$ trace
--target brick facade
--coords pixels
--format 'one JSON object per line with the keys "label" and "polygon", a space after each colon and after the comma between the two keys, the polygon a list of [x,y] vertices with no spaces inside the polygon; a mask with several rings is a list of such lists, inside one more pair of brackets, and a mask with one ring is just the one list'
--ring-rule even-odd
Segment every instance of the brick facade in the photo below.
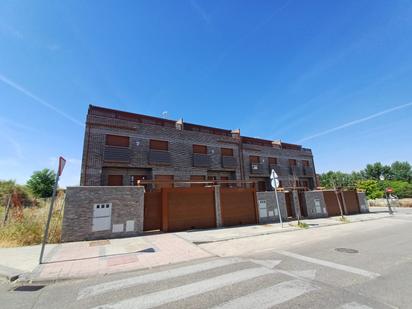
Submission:
{"label": "brick facade", "polygon": [[[253,180],[259,183],[260,191],[270,190],[269,178],[270,174],[270,168],[275,168],[280,177],[281,184],[285,187],[296,185],[313,189],[316,184],[314,163],[311,151],[300,146],[265,140],[243,137],[236,131],[225,130],[195,125],[187,123],[122,112],[98,107],[90,106],[87,118],[82,162],[81,181],[81,186],[92,186],[109,185],[109,175],[122,175],[122,185],[131,185],[132,181],[142,177],[146,180],[153,180],[158,175],[171,175],[175,181],[190,181],[191,176],[203,176],[205,180],[211,179],[222,180]],[[106,145],[106,135],[115,135],[129,137],[129,147],[123,147]],[[150,149],[150,140],[168,141],[168,150]],[[193,154],[193,145],[200,145],[208,147],[205,154]],[[259,163],[251,165],[250,156],[259,156]],[[222,151],[233,153],[233,157],[222,157]],[[290,167],[290,159],[296,162],[296,167]],[[273,158],[269,166],[269,158]]]}

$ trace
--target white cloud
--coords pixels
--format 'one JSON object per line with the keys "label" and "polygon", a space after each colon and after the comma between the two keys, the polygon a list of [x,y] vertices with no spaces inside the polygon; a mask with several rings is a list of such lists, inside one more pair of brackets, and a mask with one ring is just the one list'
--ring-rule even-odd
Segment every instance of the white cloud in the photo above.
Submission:
{"label": "white cloud", "polygon": [[389,113],[402,109],[412,106],[412,102],[411,102],[404,104],[372,114],[368,116],[355,120],[349,122],[338,126],[315,134],[304,138],[298,141],[297,142],[297,143],[301,143],[305,141],[319,137],[340,130],[350,127],[354,125],[362,123]]}

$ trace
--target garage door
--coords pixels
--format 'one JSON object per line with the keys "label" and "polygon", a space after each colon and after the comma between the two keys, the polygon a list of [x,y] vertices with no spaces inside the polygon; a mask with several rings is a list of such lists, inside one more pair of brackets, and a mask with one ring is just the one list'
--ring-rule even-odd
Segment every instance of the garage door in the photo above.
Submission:
{"label": "garage door", "polygon": [[359,204],[358,200],[357,193],[356,191],[343,191],[344,203],[344,204],[346,207],[346,214],[356,214],[360,213]]}
{"label": "garage door", "polygon": [[246,224],[256,224],[258,220],[256,202],[256,193],[254,189],[236,188],[221,188],[221,204],[222,224],[225,226],[230,226]]}
{"label": "garage door", "polygon": [[[339,216],[341,215],[337,197],[335,191],[323,191],[324,197],[325,202],[327,210],[329,216]],[[343,210],[343,205],[340,194],[337,195],[339,196],[342,208]]]}
{"label": "garage door", "polygon": [[191,188],[166,188],[162,189],[163,197],[162,196],[163,204],[162,208],[163,214],[162,230],[171,232],[192,229],[212,228],[216,227],[216,220],[214,198],[214,189],[211,187],[195,187]]}

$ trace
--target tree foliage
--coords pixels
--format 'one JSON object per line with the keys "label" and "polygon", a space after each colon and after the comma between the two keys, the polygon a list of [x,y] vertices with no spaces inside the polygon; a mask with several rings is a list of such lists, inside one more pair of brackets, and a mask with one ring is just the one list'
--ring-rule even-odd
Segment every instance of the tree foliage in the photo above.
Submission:
{"label": "tree foliage", "polygon": [[[364,169],[359,172],[346,173],[339,171],[329,171],[320,175],[320,182],[322,187],[329,188],[355,188],[364,190],[370,199],[379,198],[383,197],[386,188],[391,187],[393,191],[399,198],[412,197],[412,166],[407,162],[401,162],[397,161],[389,165],[384,165],[379,162],[367,165]],[[381,175],[385,177],[384,181],[379,180]]]}
{"label": "tree foliage", "polygon": [[33,195],[37,197],[42,198],[50,197],[52,194],[56,176],[55,172],[47,168],[40,171],[35,171],[31,177],[27,182],[27,186],[33,194]]}

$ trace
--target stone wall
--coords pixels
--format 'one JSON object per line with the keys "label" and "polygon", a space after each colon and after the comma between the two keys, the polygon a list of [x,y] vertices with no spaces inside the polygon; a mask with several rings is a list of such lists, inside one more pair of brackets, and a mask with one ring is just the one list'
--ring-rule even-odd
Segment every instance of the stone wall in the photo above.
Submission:
{"label": "stone wall", "polygon": [[[143,232],[144,207],[144,188],[133,186],[93,187],[83,186],[81,187],[68,187],[66,193],[65,204],[62,228],[62,242],[77,241],[138,235]],[[111,218],[103,217],[96,218],[100,216],[95,210],[108,212],[110,210]],[[107,226],[102,229],[104,230],[92,231],[100,226]],[[100,205],[99,209],[95,209]],[[94,214],[97,214],[95,219]]]}
{"label": "stone wall", "polygon": [[[274,191],[268,191],[264,192],[256,192],[259,210],[259,223],[270,223],[279,222],[278,210]],[[282,219],[286,222],[287,218],[286,201],[284,192],[278,192],[279,207],[282,215]],[[261,206],[265,205],[264,200],[266,203],[266,212]]]}
{"label": "stone wall", "polygon": [[324,198],[323,191],[309,191],[305,192],[305,198],[308,217],[309,218],[314,218],[327,217],[328,215]]}

